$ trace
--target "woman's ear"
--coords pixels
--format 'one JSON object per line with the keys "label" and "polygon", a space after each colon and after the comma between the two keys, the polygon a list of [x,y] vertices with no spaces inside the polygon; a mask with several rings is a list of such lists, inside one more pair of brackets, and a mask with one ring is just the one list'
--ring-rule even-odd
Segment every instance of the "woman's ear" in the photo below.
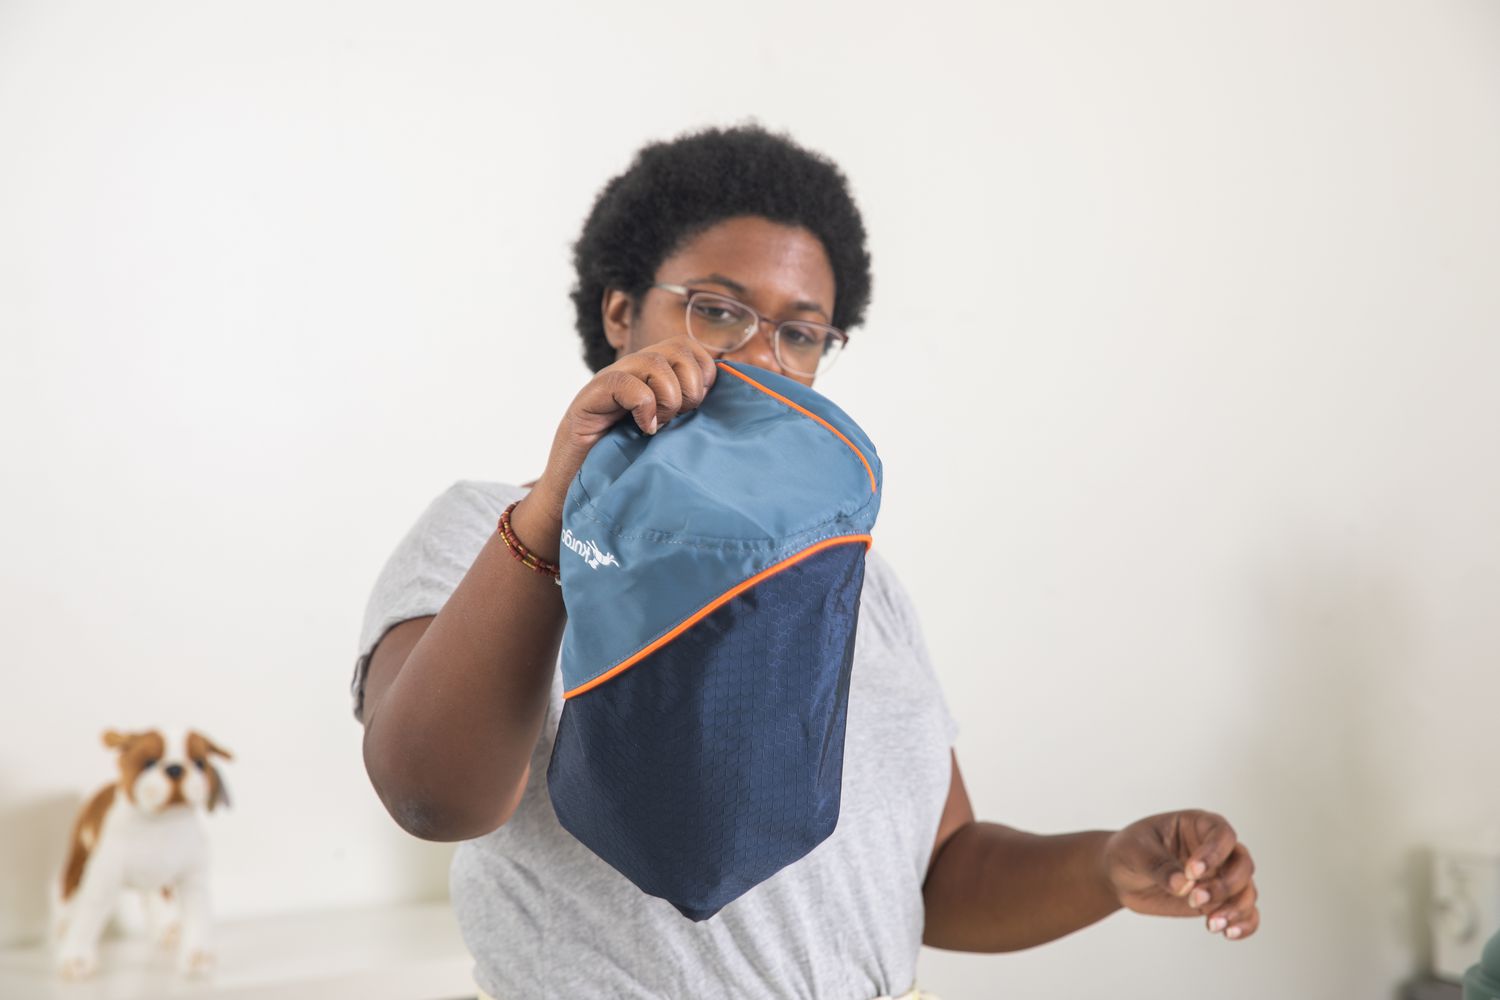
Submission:
{"label": "woman's ear", "polygon": [[616,350],[618,356],[629,350],[631,329],[635,311],[634,302],[630,295],[622,290],[612,287],[606,289],[602,301],[601,308],[604,331],[607,340]]}

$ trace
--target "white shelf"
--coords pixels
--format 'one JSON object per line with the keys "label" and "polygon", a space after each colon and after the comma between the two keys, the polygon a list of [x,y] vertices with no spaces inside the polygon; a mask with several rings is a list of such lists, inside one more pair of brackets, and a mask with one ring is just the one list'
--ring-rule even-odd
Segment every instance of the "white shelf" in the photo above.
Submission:
{"label": "white shelf", "polygon": [[0,997],[10,1000],[301,1000],[348,997],[363,1000],[440,1000],[475,996],[471,959],[462,942],[448,902],[340,910],[221,922],[215,926],[216,971],[207,979],[185,979],[174,970],[174,954],[141,937],[107,938],[101,942],[99,968],[93,978],[77,983],[62,980],[53,970],[51,952],[43,945],[0,950]]}

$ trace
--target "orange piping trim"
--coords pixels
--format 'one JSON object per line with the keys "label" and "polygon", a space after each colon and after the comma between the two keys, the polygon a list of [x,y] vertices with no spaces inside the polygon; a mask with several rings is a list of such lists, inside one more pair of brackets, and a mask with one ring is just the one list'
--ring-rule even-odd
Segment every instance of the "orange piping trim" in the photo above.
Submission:
{"label": "orange piping trim", "polygon": [[703,607],[670,631],[603,674],[565,693],[566,700],[598,686],[632,666],[680,635],[703,618],[742,592],[769,577],[832,545],[864,542],[869,550],[873,543],[872,535],[863,534],[832,537],[821,541],[777,563],[735,586]]}
{"label": "orange piping trim", "polygon": [[868,474],[873,492],[877,491],[876,480],[870,465],[862,453],[845,435],[823,418],[722,362],[717,362],[718,366],[723,370],[731,373],[796,410],[816,421],[832,432],[850,448],[860,459]]}

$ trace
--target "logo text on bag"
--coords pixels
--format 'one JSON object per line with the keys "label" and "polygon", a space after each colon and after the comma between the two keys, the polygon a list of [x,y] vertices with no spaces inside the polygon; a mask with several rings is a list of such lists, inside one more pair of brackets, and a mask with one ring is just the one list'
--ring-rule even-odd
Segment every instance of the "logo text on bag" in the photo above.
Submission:
{"label": "logo text on bag", "polygon": [[591,540],[581,539],[573,535],[569,529],[564,528],[561,540],[563,545],[581,556],[592,570],[604,565],[620,566],[619,562],[613,554],[604,552]]}

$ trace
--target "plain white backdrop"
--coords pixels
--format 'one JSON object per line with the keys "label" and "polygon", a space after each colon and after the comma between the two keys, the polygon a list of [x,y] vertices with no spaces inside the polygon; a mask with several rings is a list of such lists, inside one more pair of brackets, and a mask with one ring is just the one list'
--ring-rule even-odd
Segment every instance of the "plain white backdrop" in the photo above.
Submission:
{"label": "plain white backdrop", "polygon": [[979,817],[1042,832],[1121,825],[1152,812],[1200,805],[1229,815],[1258,859],[1264,923],[1259,936],[1233,945],[1188,922],[1119,915],[1058,943],[1012,956],[924,952],[921,982],[948,1000],[997,997],[1386,997],[1422,961],[1419,852],[1431,838],[1500,821],[1496,763],[1500,644],[1500,5],[1484,0],[753,4],[0,3],[0,534],[7,684],[0,700],[0,937],[36,933],[39,889],[73,797],[111,777],[99,731],[183,718],[237,753],[225,771],[236,806],[213,822],[223,917],[442,895],[449,849],[401,834],[367,786],[346,690],[364,600],[387,554],[429,500],[459,477],[521,482],[539,474],[558,419],[587,376],[571,324],[569,246],[598,189],[644,141],[752,117],[834,157],[850,178],[871,234],[876,283],[868,323],[820,388],[858,419],[881,450],[888,486],[876,539],[912,593],[961,732],[957,749]]}

